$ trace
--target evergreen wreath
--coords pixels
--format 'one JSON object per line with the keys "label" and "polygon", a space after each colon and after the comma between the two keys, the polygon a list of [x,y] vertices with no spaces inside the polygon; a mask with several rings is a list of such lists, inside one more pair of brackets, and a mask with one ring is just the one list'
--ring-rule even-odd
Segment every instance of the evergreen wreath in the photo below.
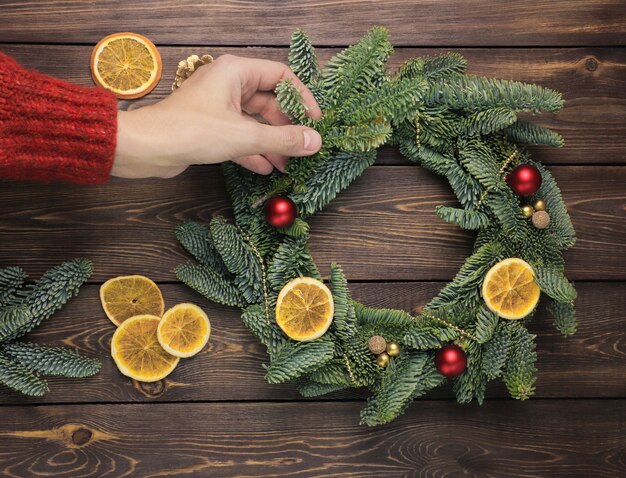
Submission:
{"label": "evergreen wreath", "polygon": [[100,369],[100,362],[95,359],[81,356],[76,352],[66,348],[40,345],[17,340],[33,330],[62,307],[69,299],[77,294],[81,285],[91,276],[92,264],[87,259],[76,259],[57,266],[46,272],[40,280],[33,284],[25,284],[27,277],[22,268],[14,267],[0,269],[0,383],[23,394],[33,396],[43,396],[48,390],[48,385],[40,376],[57,376],[79,378],[95,375]]}
{"label": "evergreen wreath", "polygon": [[[323,149],[314,156],[290,160],[287,174],[256,175],[230,162],[222,168],[233,206],[235,225],[218,216],[207,225],[191,222],[179,226],[175,234],[182,245],[196,260],[177,266],[176,277],[212,301],[241,308],[243,321],[268,349],[267,380],[270,384],[296,380],[305,398],[349,388],[368,387],[373,394],[361,414],[362,424],[378,425],[393,421],[416,398],[446,381],[435,365],[436,351],[454,342],[466,353],[467,367],[453,385],[458,402],[483,401],[487,382],[501,376],[513,398],[524,400],[534,393],[536,351],[534,337],[526,328],[534,312],[522,320],[503,320],[486,306],[481,296],[481,283],[488,269],[503,258],[521,258],[531,265],[537,283],[546,297],[557,328],[566,336],[576,330],[573,302],[577,292],[564,276],[563,251],[575,243],[575,233],[554,178],[541,164],[534,162],[517,143],[562,146],[562,138],[553,131],[518,118],[518,112],[556,112],[564,105],[560,93],[536,85],[467,75],[465,58],[455,53],[410,59],[392,76],[385,68],[393,49],[385,29],[377,26],[356,44],[338,54],[321,71],[309,38],[300,30],[293,33],[289,57],[290,67],[313,92],[324,114],[318,122],[307,117],[298,88],[288,80],[277,85],[276,96],[281,109],[295,123],[314,127],[323,137]],[[478,233],[473,252],[453,280],[415,316],[401,310],[370,308],[352,300],[341,266],[332,263],[329,281],[335,308],[332,326],[321,338],[307,342],[291,341],[276,324],[274,310],[278,294],[286,283],[299,276],[322,279],[307,246],[309,227],[305,219],[323,208],[375,161],[377,149],[384,144],[396,145],[407,159],[447,178],[461,207],[437,206],[436,213],[441,219]],[[523,214],[520,199],[505,182],[508,175],[517,165],[532,165],[541,173],[542,185],[530,199],[542,199],[551,220],[534,226]],[[297,205],[298,217],[289,228],[277,229],[266,222],[263,205],[276,196],[288,197]],[[374,335],[399,344],[400,351],[385,368],[378,365],[367,344]]]}

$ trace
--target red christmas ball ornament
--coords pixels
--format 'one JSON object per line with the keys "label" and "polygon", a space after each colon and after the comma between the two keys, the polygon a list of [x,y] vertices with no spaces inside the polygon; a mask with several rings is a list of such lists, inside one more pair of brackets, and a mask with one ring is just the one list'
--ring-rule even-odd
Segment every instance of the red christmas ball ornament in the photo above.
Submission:
{"label": "red christmas ball ornament", "polygon": [[297,217],[297,208],[295,203],[290,198],[277,196],[266,201],[264,208],[264,212],[267,223],[276,228],[285,228],[291,226]]}
{"label": "red christmas ball ornament", "polygon": [[540,171],[535,166],[528,164],[522,164],[513,169],[506,178],[506,181],[509,187],[519,196],[530,196],[536,193],[540,188],[542,181],[542,177]]}
{"label": "red christmas ball ornament", "polygon": [[437,351],[435,357],[435,364],[438,371],[447,378],[453,378],[459,376],[465,371],[467,363],[467,358],[465,353],[457,344],[447,344]]}

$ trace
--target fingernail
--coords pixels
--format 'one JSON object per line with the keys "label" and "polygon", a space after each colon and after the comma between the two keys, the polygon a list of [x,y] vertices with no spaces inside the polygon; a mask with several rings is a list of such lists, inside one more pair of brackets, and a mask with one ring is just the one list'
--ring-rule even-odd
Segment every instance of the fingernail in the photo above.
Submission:
{"label": "fingernail", "polygon": [[314,152],[318,151],[321,146],[322,139],[319,133],[314,130],[305,130],[303,134],[304,136],[304,148],[306,151],[310,151]]}

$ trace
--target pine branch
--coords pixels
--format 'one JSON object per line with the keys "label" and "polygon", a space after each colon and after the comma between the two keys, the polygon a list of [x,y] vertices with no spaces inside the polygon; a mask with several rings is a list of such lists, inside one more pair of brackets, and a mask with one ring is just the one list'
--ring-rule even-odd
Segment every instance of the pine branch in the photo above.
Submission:
{"label": "pine branch", "polygon": [[25,367],[32,371],[43,375],[79,378],[88,377],[95,375],[100,371],[101,365],[99,361],[95,359],[82,356],[76,352],[65,348],[44,346],[28,343],[12,342],[2,347],[2,352],[7,356],[18,362]]}
{"label": "pine branch", "polygon": [[537,266],[533,266],[533,271],[537,282],[542,291],[547,295],[556,301],[568,303],[573,301],[577,298],[577,293],[574,287],[567,279],[560,270]]}
{"label": "pine branch", "polygon": [[26,395],[39,397],[44,395],[49,389],[46,382],[38,377],[33,373],[22,365],[14,361],[10,360],[7,356],[0,352],[0,383],[14,390]]}
{"label": "pine branch", "polygon": [[302,396],[307,398],[311,398],[316,397],[349,388],[345,385],[333,384],[322,384],[314,382],[309,382],[304,384],[299,387],[299,391]]}
{"label": "pine branch", "polygon": [[232,278],[215,246],[211,237],[208,228],[201,224],[193,222],[187,222],[176,227],[176,238],[186,250],[197,260],[215,271],[226,278]]}
{"label": "pine branch", "polygon": [[466,117],[463,124],[463,129],[464,133],[470,136],[481,135],[487,135],[504,129],[517,121],[517,116],[515,112],[505,107],[494,107],[488,109],[474,112]]}
{"label": "pine branch", "polygon": [[266,347],[271,358],[280,350],[284,347],[288,340],[277,325],[274,316],[270,317],[266,317],[264,307],[259,304],[255,304],[244,310],[242,314],[242,319],[245,325],[254,335],[258,337],[262,344]]}
{"label": "pine branch", "polygon": [[457,53],[453,52],[449,52],[439,55],[422,57],[411,59],[404,63],[400,70],[399,75],[402,78],[425,78],[430,80],[434,80],[457,75],[462,75],[465,71],[467,67],[467,62],[464,57]]}
{"label": "pine branch", "polygon": [[470,230],[474,230],[486,227],[489,223],[490,219],[486,214],[479,211],[475,211],[444,206],[441,205],[436,207],[436,214],[445,221],[450,223],[455,224],[464,229]]}

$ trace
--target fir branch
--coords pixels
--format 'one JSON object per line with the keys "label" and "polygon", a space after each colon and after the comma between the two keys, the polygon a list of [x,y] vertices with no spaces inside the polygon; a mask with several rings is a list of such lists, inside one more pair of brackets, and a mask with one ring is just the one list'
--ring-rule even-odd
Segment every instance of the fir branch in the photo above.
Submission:
{"label": "fir branch", "polygon": [[467,360],[467,367],[463,374],[458,377],[454,385],[454,389],[459,403],[467,403],[475,398],[482,405],[486,388],[487,378],[482,369],[483,359],[481,345],[475,342],[470,342],[465,349]]}
{"label": "fir branch", "polygon": [[12,333],[14,338],[20,337],[32,330],[62,307],[70,298],[78,294],[79,288],[90,277],[92,270],[92,263],[86,259],[81,258],[66,262],[47,271],[41,279],[34,286],[29,286],[28,293],[23,303],[30,311],[31,319]]}
{"label": "fir branch", "polygon": [[356,332],[356,315],[354,305],[351,299],[347,281],[341,268],[338,264],[332,262],[330,270],[330,280],[329,280],[334,302],[334,317],[332,326],[339,338],[353,337]]}
{"label": "fir branch", "polygon": [[486,227],[488,224],[490,219],[484,212],[469,210],[450,207],[441,205],[436,207],[436,214],[445,221],[450,223],[455,224],[464,229],[470,230],[474,230]]}
{"label": "fir branch", "polygon": [[295,124],[304,124],[306,117],[306,112],[308,108],[303,102],[302,95],[300,91],[290,78],[278,83],[275,90],[276,100],[281,111]]}
{"label": "fir branch", "polygon": [[361,423],[371,426],[384,424],[392,421],[405,410],[412,399],[429,355],[420,352],[404,353],[393,359],[383,374],[377,394],[368,400],[368,405],[361,413]]}
{"label": "fir branch", "polygon": [[77,378],[89,377],[95,375],[100,371],[101,365],[99,361],[95,359],[82,356],[76,352],[65,348],[44,346],[28,343],[12,342],[2,347],[2,352],[28,369],[39,374],[50,376],[59,376]]}
{"label": "fir branch", "polygon": [[497,314],[493,312],[483,305],[478,311],[476,317],[476,328],[475,333],[478,343],[485,343],[491,340],[499,322],[499,318]]}
{"label": "fir branch", "polygon": [[322,384],[314,382],[309,382],[304,384],[299,387],[299,391],[302,396],[306,398],[312,398],[338,391],[348,388],[348,385],[332,384]]}
{"label": "fir branch", "polygon": [[216,248],[210,235],[208,228],[201,224],[193,222],[187,222],[176,227],[176,238],[186,250],[198,261],[207,266],[226,278],[230,279],[232,276],[226,267]]}
{"label": "fir branch", "polygon": [[270,357],[274,356],[277,352],[283,348],[288,341],[286,337],[282,332],[275,321],[274,317],[268,318],[265,313],[265,309],[261,304],[256,304],[250,306],[243,311],[242,318],[244,324],[254,335],[258,337],[262,344],[266,346]]}
{"label": "fir branch", "polygon": [[33,317],[28,307],[23,305],[21,306],[12,306],[0,308],[0,343],[5,343],[23,335],[23,330],[27,329],[29,325],[33,321]]}
{"label": "fir branch", "polygon": [[374,163],[376,156],[375,151],[365,153],[359,153],[337,152],[326,162],[318,168],[306,183],[304,192],[292,194],[291,198],[297,205],[301,216],[308,216],[321,209],[337,196],[336,195],[354,181],[368,167]]}
{"label": "fir branch", "polygon": [[335,349],[333,342],[328,335],[311,342],[300,342],[296,343],[288,342],[272,357],[272,361],[267,369],[266,380],[271,384],[281,383],[298,377],[318,368],[326,363],[333,358]]}
{"label": "fir branch", "polygon": [[564,144],[564,140],[561,135],[549,129],[528,121],[519,120],[502,131],[511,141],[535,145],[546,145],[554,147],[562,147]]}
{"label": "fir branch", "polygon": [[290,68],[298,77],[304,83],[308,85],[320,76],[320,72],[315,50],[307,34],[301,28],[292,33],[288,58]]}
{"label": "fir branch", "polygon": [[571,283],[567,279],[560,270],[537,266],[533,266],[533,270],[535,278],[539,286],[544,293],[556,301],[561,302],[571,302],[575,300],[577,296],[577,292]]}
{"label": "fir branch", "polygon": [[444,104],[453,109],[472,111],[482,110],[493,107],[505,107],[515,111],[546,112],[558,112],[563,106],[563,100],[560,93],[537,85],[505,80],[472,76],[463,76],[459,75],[434,82],[425,97],[426,104]]}
{"label": "fir branch", "polygon": [[504,129],[517,121],[517,116],[515,112],[505,107],[495,107],[474,112],[467,116],[464,121],[462,126],[464,133],[470,136],[481,135],[487,135]]}
{"label": "fir branch", "polygon": [[559,302],[554,300],[550,300],[547,309],[554,318],[554,324],[558,331],[566,337],[575,333],[577,329],[577,321],[575,317],[575,313],[573,303],[569,302]]}
{"label": "fir branch", "polygon": [[227,269],[235,276],[234,283],[243,295],[247,302],[252,304],[258,301],[262,297],[263,279],[261,272],[261,265],[250,245],[244,239],[233,225],[229,224],[222,218],[214,218],[210,224],[210,231],[216,248],[222,258]]}
{"label": "fir branch", "polygon": [[503,378],[509,392],[513,398],[521,400],[527,399],[533,394],[535,389],[534,385],[536,378],[534,375],[536,371],[535,365],[536,359],[535,343],[534,341],[535,335],[530,334],[524,327],[518,324],[512,324],[510,332],[510,341],[507,358],[506,367],[503,374]]}
{"label": "fir branch", "polygon": [[49,389],[47,383],[41,379],[21,364],[11,360],[7,356],[0,352],[0,383],[8,387],[25,395],[39,397],[44,395]]}
{"label": "fir branch", "polygon": [[208,299],[221,304],[244,308],[247,304],[246,300],[241,291],[233,284],[208,266],[189,263],[185,263],[176,267],[175,272],[177,278],[184,283]]}
{"label": "fir branch", "polygon": [[9,267],[8,268],[0,269],[0,308],[10,304],[14,301],[16,292],[22,287],[27,276],[21,267]]}
{"label": "fir branch", "polygon": [[510,343],[509,328],[500,323],[496,328],[491,339],[484,344],[483,349],[482,371],[489,381],[501,375],[503,369],[506,363],[508,355]]}

